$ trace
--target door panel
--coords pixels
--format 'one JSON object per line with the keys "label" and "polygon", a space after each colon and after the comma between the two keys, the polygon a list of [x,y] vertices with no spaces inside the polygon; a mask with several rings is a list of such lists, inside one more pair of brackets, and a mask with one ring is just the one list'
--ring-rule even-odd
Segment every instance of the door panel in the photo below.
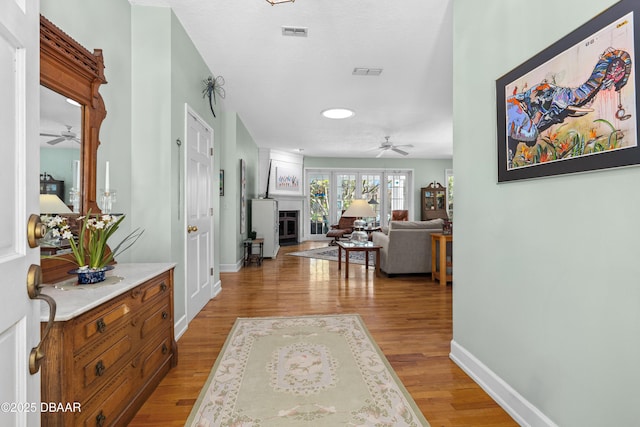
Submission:
{"label": "door panel", "polygon": [[213,264],[212,249],[212,185],[212,162],[211,149],[213,145],[213,130],[189,109],[187,109],[187,145],[186,192],[187,198],[186,202],[187,210],[186,218],[187,226],[187,290],[187,320],[191,321],[211,298],[213,291],[211,269]]}
{"label": "door panel", "polygon": [[15,411],[0,411],[0,426],[36,426],[40,423],[39,409],[39,375],[29,374],[28,359],[31,350],[39,341],[39,303],[28,299],[26,284],[27,272],[31,264],[39,264],[40,257],[39,248],[28,248],[26,229],[29,214],[38,212],[39,164],[38,134],[39,122],[39,24],[38,2],[34,0],[10,1],[0,1],[0,99],[0,133],[3,137],[0,161],[0,238],[0,284],[2,296],[0,300],[0,362],[3,368],[0,374],[0,400],[11,404],[26,403],[33,406],[24,407],[14,406]]}

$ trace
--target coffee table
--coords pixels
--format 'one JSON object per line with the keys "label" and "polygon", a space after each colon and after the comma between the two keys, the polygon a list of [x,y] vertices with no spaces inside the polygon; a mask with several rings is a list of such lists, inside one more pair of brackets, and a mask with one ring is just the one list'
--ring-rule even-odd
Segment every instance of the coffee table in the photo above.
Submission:
{"label": "coffee table", "polygon": [[365,268],[368,269],[369,263],[369,258],[368,253],[372,251],[376,253],[375,268],[376,277],[380,275],[380,252],[381,246],[377,245],[373,245],[370,241],[363,245],[359,245],[352,242],[340,241],[337,242],[338,250],[338,269],[341,270],[342,262],[342,251],[345,251],[345,278],[348,278],[349,274],[349,253],[353,251],[360,251],[365,252]]}

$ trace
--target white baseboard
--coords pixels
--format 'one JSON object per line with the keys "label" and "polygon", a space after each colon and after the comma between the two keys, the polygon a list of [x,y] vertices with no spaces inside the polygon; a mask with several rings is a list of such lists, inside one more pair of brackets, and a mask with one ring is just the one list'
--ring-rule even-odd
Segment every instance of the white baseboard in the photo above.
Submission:
{"label": "white baseboard", "polygon": [[241,269],[243,264],[243,260],[239,260],[234,264],[220,264],[219,267],[219,271],[222,272],[237,272]]}
{"label": "white baseboard", "polygon": [[519,425],[530,427],[556,427],[558,426],[532,404],[528,401],[508,384],[485,365],[472,354],[453,340],[451,340],[451,347],[450,358],[499,404]]}
{"label": "white baseboard", "polygon": [[177,318],[174,324],[174,333],[176,341],[185,333],[188,327],[186,315],[182,315],[178,320]]}
{"label": "white baseboard", "polygon": [[212,298],[214,298],[220,293],[222,289],[222,285],[221,280],[219,280],[213,285],[212,292]]}

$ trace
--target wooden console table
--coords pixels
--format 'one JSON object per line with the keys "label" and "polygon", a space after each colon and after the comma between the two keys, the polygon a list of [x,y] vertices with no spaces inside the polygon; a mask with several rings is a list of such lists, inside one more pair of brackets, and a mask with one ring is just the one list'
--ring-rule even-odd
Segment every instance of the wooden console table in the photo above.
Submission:
{"label": "wooden console table", "polygon": [[[452,268],[452,261],[447,262],[447,242],[453,242],[453,234],[433,233],[431,235],[431,253],[432,257],[431,262],[431,279],[434,281],[439,280],[441,285],[446,285],[447,282],[452,282],[452,274],[447,274],[447,267]],[[438,251],[440,256],[437,263],[437,259]]]}
{"label": "wooden console table", "polygon": [[370,244],[360,245],[350,242],[337,241],[338,251],[338,270],[341,270],[342,260],[342,251],[345,251],[345,278],[348,278],[349,274],[349,253],[352,251],[360,251],[364,252],[365,258],[365,268],[368,269],[369,263],[369,252],[373,251],[376,255],[375,268],[376,276],[380,276],[380,252],[381,246]]}

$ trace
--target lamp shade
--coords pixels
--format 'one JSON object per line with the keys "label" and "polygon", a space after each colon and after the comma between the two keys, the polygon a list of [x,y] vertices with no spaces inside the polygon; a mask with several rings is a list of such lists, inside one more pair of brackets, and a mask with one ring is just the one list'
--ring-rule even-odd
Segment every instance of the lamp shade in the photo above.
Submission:
{"label": "lamp shade", "polygon": [[342,216],[347,217],[372,217],[376,216],[376,214],[368,203],[368,201],[363,199],[357,199],[352,202],[347,210],[343,214]]}
{"label": "lamp shade", "polygon": [[64,203],[57,195],[53,194],[40,194],[40,213],[45,214],[67,214],[72,213],[71,209],[66,205]]}

